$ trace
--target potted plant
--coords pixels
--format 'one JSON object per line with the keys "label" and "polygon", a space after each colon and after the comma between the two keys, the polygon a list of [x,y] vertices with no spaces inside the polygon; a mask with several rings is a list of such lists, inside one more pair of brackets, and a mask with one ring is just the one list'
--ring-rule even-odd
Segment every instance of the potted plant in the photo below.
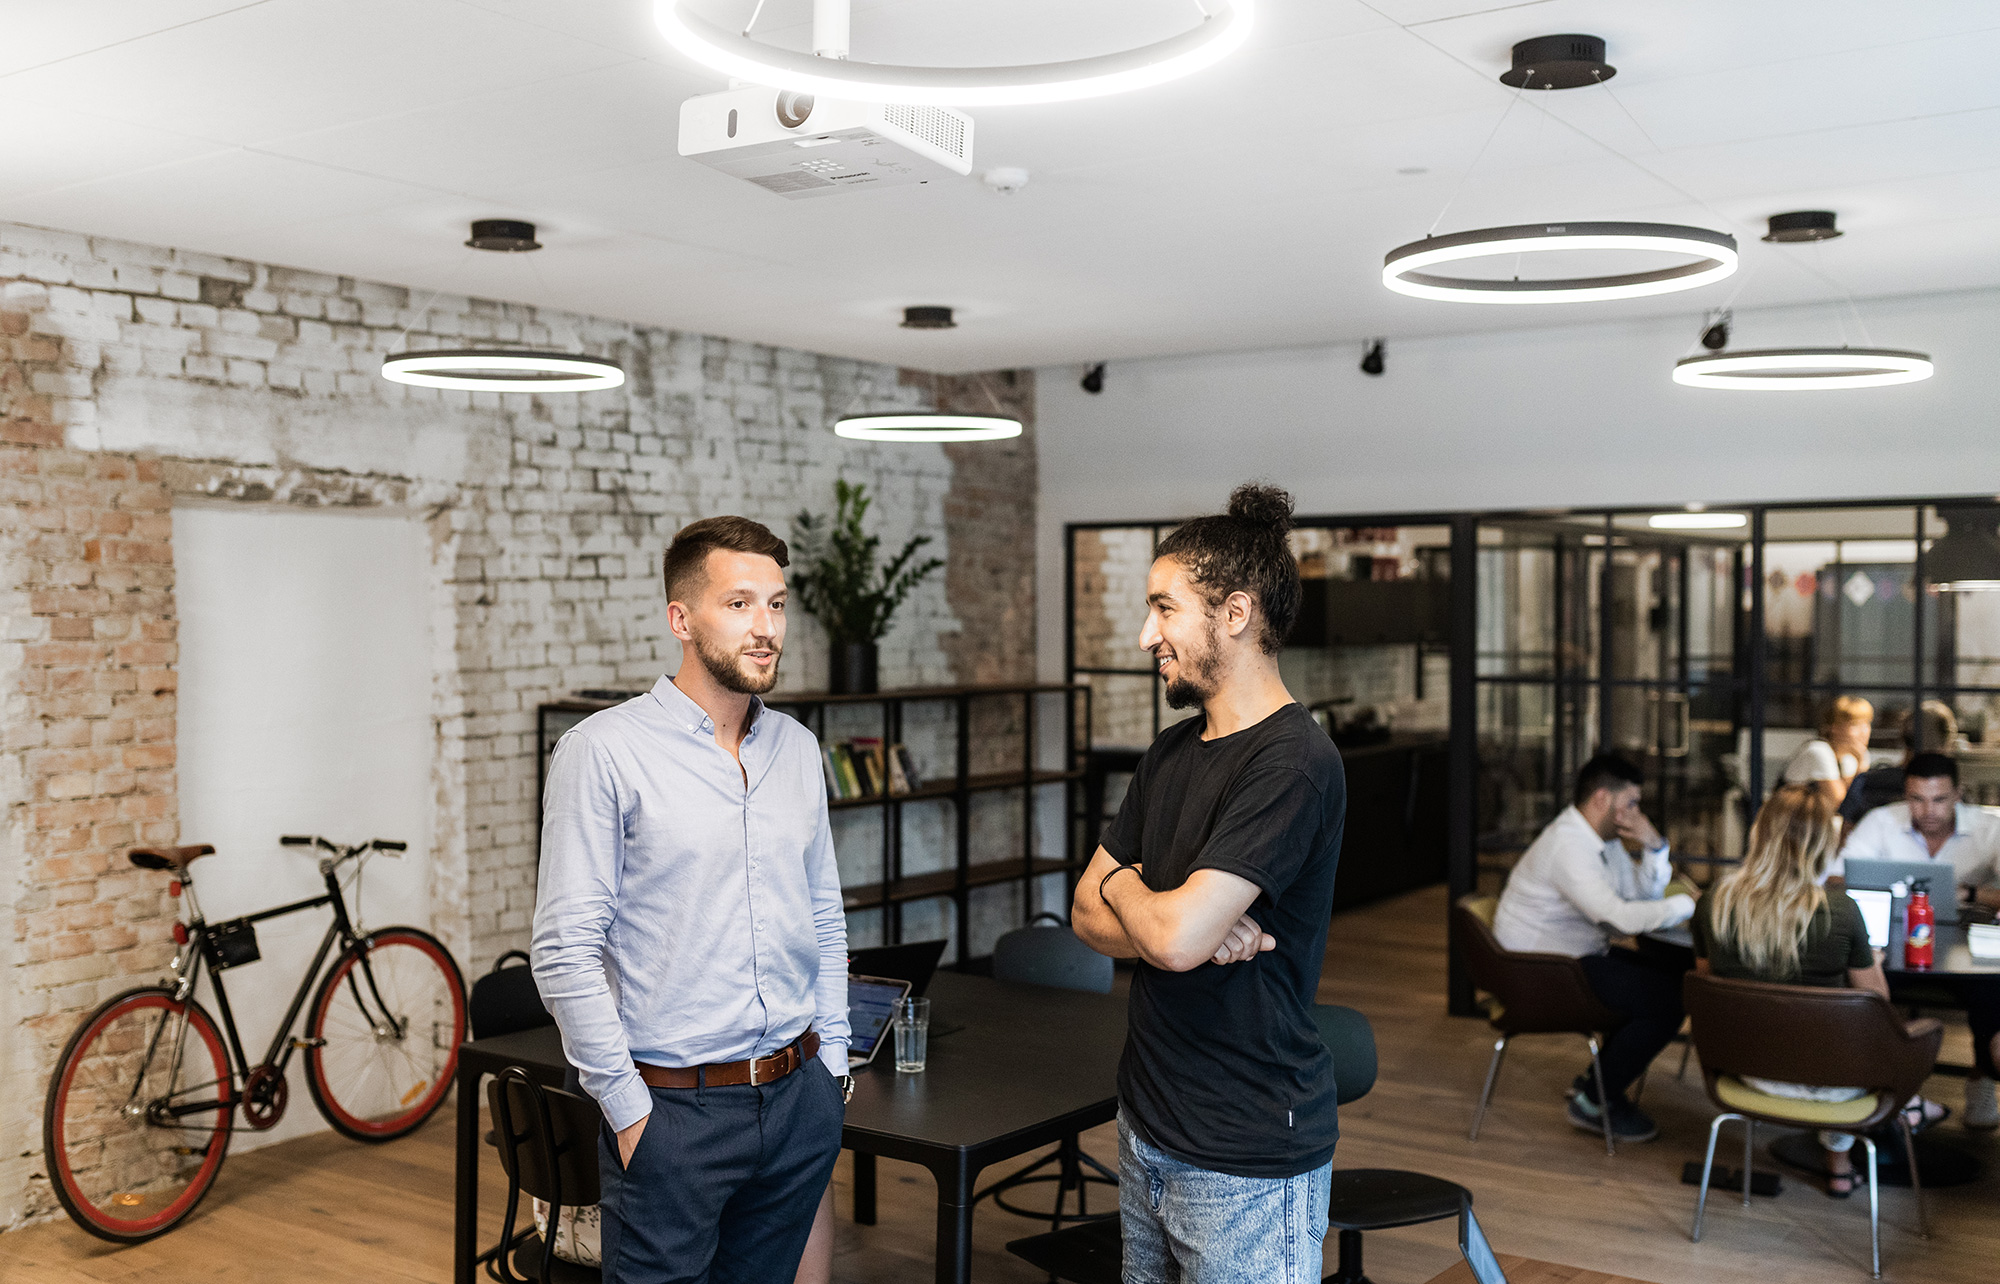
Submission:
{"label": "potted plant", "polygon": [[913,564],[915,554],[932,541],[930,535],[914,535],[894,557],[877,565],[880,538],[865,532],[863,521],[871,502],[864,485],[835,480],[836,513],[830,518],[803,511],[794,520],[793,538],[798,568],[792,580],[801,607],[820,621],[831,642],[830,689],[836,693],[867,693],[877,690],[877,643],[887,632],[895,612],[918,584],[945,563],[935,557]]}

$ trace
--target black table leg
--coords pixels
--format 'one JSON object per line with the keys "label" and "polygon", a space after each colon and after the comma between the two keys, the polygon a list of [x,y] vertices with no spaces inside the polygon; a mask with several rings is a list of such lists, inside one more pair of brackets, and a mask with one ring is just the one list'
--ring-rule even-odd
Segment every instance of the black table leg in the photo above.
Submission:
{"label": "black table leg", "polygon": [[855,1151],[852,1156],[853,1170],[853,1218],[856,1223],[862,1225],[875,1225],[877,1220],[876,1188],[876,1158],[874,1154]]}
{"label": "black table leg", "polygon": [[932,1170],[938,1186],[937,1227],[935,1273],[936,1284],[969,1284],[973,1211],[973,1185],[977,1172],[961,1152],[948,1167]]}
{"label": "black table leg", "polygon": [[481,1075],[478,1069],[467,1065],[462,1057],[456,1077],[457,1103],[454,1284],[473,1284],[477,1253],[477,1204],[479,1125],[478,1086]]}

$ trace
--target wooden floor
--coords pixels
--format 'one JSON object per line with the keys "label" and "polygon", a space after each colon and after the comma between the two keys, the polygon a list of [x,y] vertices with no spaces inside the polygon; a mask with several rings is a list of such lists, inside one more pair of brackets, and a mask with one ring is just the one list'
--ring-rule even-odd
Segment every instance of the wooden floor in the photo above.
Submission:
{"label": "wooden floor", "polygon": [[[1511,1052],[1480,1142],[1467,1143],[1464,1131],[1492,1043],[1481,1022],[1444,1016],[1444,898],[1440,888],[1335,919],[1320,998],[1355,1006],[1371,1016],[1380,1043],[1381,1077],[1373,1094],[1342,1110],[1338,1167],[1405,1167],[1457,1180],[1473,1190],[1483,1225],[1498,1251],[1661,1284],[1822,1284],[1867,1278],[1866,1191],[1842,1204],[1791,1178],[1777,1199],[1712,1200],[1705,1242],[1688,1243],[1693,1191],[1677,1181],[1683,1161],[1698,1157],[1710,1114],[1692,1066],[1686,1083],[1675,1082],[1673,1051],[1656,1065],[1644,1101],[1663,1127],[1661,1140],[1605,1157],[1601,1143],[1564,1123],[1562,1091],[1583,1064],[1581,1044],[1558,1038],[1524,1039]],[[232,1158],[203,1208],[185,1227],[149,1245],[115,1249],[60,1221],[0,1235],[0,1280],[60,1284],[126,1280],[259,1284],[329,1279],[442,1284],[450,1274],[452,1119],[449,1108],[412,1138],[377,1148],[322,1134]],[[1933,1241],[1919,1240],[1909,1191],[1884,1191],[1884,1277],[1928,1284],[1987,1284],[2000,1274],[2000,1150],[1992,1134],[1968,1135],[1953,1122],[1938,1135],[1981,1155],[1987,1172],[1978,1184],[1932,1193]],[[922,1284],[932,1278],[934,1190],[927,1172],[883,1160],[877,1226],[840,1221],[835,1277],[845,1284]],[[1420,1284],[1457,1261],[1453,1225],[1443,1223],[1369,1235],[1369,1274],[1379,1284]],[[975,1229],[975,1280],[1031,1284],[1044,1278],[1004,1252],[1006,1240],[1035,1232],[1035,1225],[982,1207]],[[483,1238],[498,1231],[501,1183],[489,1151]],[[1085,1136],[1091,1151],[1115,1164],[1115,1137],[1108,1126]],[[1929,1092],[1957,1107],[1959,1082],[1940,1077]],[[848,1162],[835,1173],[839,1209],[848,1214]],[[1967,1055],[1962,1033],[1955,1032],[1946,1057]]]}

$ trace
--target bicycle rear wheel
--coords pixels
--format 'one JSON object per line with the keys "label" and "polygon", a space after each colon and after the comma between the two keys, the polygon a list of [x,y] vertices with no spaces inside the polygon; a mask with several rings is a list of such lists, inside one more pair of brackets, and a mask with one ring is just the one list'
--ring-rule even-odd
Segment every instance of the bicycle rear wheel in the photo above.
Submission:
{"label": "bicycle rear wheel", "polygon": [[170,989],[150,987],[119,994],[88,1016],[70,1040],[52,1074],[45,1105],[44,1142],[53,1186],[66,1212],[85,1231],[114,1242],[140,1242],[166,1232],[192,1212],[211,1186],[227,1152],[234,1106],[231,1068],[215,1023],[198,1003],[177,1001]]}
{"label": "bicycle rear wheel", "polygon": [[408,926],[377,930],[341,956],[321,983],[308,1025],[307,1081],[316,1105],[334,1129],[358,1141],[381,1142],[408,1134],[433,1113],[449,1092],[466,1026],[465,992],[459,969],[444,946],[428,933]]}

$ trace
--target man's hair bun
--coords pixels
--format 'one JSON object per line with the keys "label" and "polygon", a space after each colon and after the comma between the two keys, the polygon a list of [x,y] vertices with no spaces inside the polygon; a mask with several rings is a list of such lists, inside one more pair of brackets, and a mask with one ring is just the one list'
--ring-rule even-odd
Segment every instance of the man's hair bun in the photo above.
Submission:
{"label": "man's hair bun", "polygon": [[1290,494],[1279,487],[1254,483],[1246,483],[1237,487],[1231,494],[1228,505],[1228,516],[1240,522],[1270,529],[1279,534],[1289,532],[1293,525],[1294,500]]}

